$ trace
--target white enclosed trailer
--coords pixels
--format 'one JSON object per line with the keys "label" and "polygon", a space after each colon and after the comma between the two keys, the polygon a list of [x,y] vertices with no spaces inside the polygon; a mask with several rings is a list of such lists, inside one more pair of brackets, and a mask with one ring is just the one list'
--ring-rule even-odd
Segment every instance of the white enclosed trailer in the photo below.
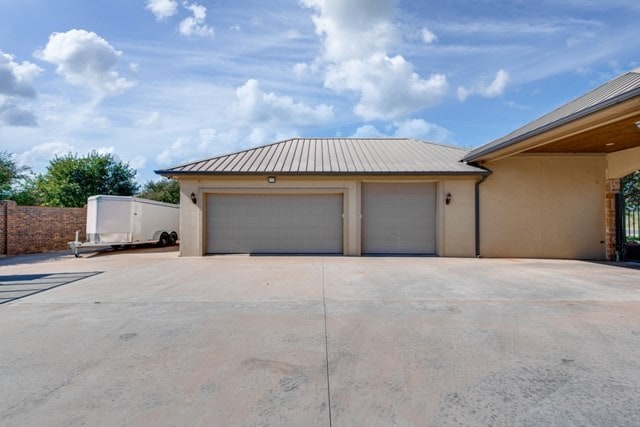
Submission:
{"label": "white enclosed trailer", "polygon": [[89,197],[87,201],[86,242],[80,242],[76,232],[76,240],[68,243],[71,249],[77,257],[79,247],[108,246],[116,247],[149,243],[155,243],[161,246],[175,244],[178,239],[179,221],[179,205],[171,204],[128,196],[97,195]]}

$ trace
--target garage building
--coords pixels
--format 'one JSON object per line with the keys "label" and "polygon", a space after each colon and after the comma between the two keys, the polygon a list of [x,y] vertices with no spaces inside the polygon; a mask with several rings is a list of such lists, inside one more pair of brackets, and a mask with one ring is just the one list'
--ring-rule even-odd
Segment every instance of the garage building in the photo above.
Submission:
{"label": "garage building", "polygon": [[489,171],[459,162],[465,151],[455,147],[401,138],[345,138],[325,139],[295,138],[268,145],[175,167],[158,173],[178,178],[181,184],[181,255],[200,255],[208,253],[335,254],[355,255],[368,254],[410,254],[456,256],[473,256],[475,252],[474,193],[476,185]]}

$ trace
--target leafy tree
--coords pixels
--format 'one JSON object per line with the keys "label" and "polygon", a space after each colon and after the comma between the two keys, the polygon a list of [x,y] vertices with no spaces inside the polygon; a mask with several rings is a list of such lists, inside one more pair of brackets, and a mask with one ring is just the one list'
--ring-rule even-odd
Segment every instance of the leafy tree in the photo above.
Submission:
{"label": "leafy tree", "polygon": [[15,161],[12,154],[2,150],[0,153],[0,200],[10,198],[12,198],[13,190],[14,186],[19,185],[21,181],[28,179],[28,173],[30,172],[30,168],[26,166],[18,166]]}
{"label": "leafy tree", "polygon": [[162,179],[158,181],[147,181],[140,192],[136,195],[142,198],[164,202],[168,203],[179,204],[180,196],[180,186],[178,181],[171,179]]}
{"label": "leafy tree", "polygon": [[627,208],[632,210],[640,208],[640,171],[636,171],[626,176],[621,179],[621,193],[623,194]]}
{"label": "leafy tree", "polygon": [[38,177],[35,185],[39,196],[42,200],[42,205],[48,206],[81,207],[85,205],[89,196],[101,194],[108,195],[118,195],[129,196],[135,193],[139,187],[135,180],[136,171],[110,154],[100,154],[94,151],[83,157],[79,157],[70,153],[64,156],[57,156],[50,162],[46,172]]}
{"label": "leafy tree", "polygon": [[11,193],[7,198],[14,201],[19,205],[28,206],[38,206],[43,202],[37,187],[37,179],[31,177],[27,177],[21,181],[18,185],[14,186]]}

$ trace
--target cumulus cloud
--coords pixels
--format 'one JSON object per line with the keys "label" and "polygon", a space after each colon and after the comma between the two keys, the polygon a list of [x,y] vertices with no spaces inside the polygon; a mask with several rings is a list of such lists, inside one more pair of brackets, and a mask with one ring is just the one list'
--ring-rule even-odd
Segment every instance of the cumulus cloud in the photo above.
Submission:
{"label": "cumulus cloud", "polygon": [[260,123],[296,125],[313,125],[330,121],[333,117],[333,107],[323,104],[314,107],[301,103],[297,103],[290,97],[277,95],[272,92],[263,92],[257,80],[251,79],[236,90],[236,99],[230,110],[230,117],[249,123]]}
{"label": "cumulus cloud", "polygon": [[0,96],[0,126],[32,127],[37,126],[37,119],[34,113],[30,110],[21,107],[10,99],[3,99]]}
{"label": "cumulus cloud", "polygon": [[390,56],[387,50],[399,41],[399,31],[393,22],[394,10],[394,0],[302,0],[302,4],[316,11],[312,18],[317,32],[324,39],[324,51],[322,59],[326,64],[325,86],[338,92],[349,91],[359,95],[359,100],[354,109],[355,114],[366,120],[384,119],[388,120],[436,104],[447,90],[447,81],[444,75],[434,74],[425,79],[416,72],[413,65],[400,55]]}
{"label": "cumulus cloud", "polygon": [[420,34],[423,42],[428,45],[436,41],[437,40],[437,36],[430,30],[425,27],[421,29]]}
{"label": "cumulus cloud", "polygon": [[434,75],[426,80],[421,78],[414,70],[413,66],[400,55],[391,58],[383,54],[376,54],[365,60],[355,59],[328,67],[325,79],[325,86],[340,92],[344,90],[354,91],[360,93],[360,100],[354,108],[356,114],[366,120],[384,119],[389,120],[437,103],[446,91],[447,87],[446,77],[442,75]]}
{"label": "cumulus cloud", "polygon": [[32,165],[38,163],[50,160],[56,156],[61,156],[74,151],[74,147],[64,142],[58,141],[54,141],[37,145],[26,151],[18,155],[17,159],[20,164]]}
{"label": "cumulus cloud", "polygon": [[36,96],[36,93],[31,81],[40,74],[43,70],[36,65],[27,61],[20,63],[15,62],[13,55],[5,53],[0,49],[0,94],[10,96],[17,96],[21,97],[32,98]]}
{"label": "cumulus cloud", "polygon": [[505,91],[510,77],[508,72],[502,69],[497,72],[493,81],[488,84],[480,84],[473,88],[458,87],[457,92],[457,96],[460,101],[465,101],[470,96],[476,94],[488,98],[496,97],[502,95]]}
{"label": "cumulus cloud", "polygon": [[177,1],[173,0],[147,0],[146,8],[152,12],[155,16],[158,21],[164,20],[176,14],[178,5]]}
{"label": "cumulus cloud", "polygon": [[206,7],[195,3],[183,2],[183,7],[191,12],[193,16],[188,17],[182,20],[179,25],[179,32],[186,36],[192,36],[209,37],[214,35],[214,29],[204,24],[206,17]]}
{"label": "cumulus cloud", "polygon": [[370,138],[375,137],[391,137],[414,138],[426,141],[448,143],[453,143],[454,139],[453,135],[448,129],[432,123],[427,122],[422,119],[410,119],[402,121],[397,121],[390,125],[383,131],[370,124],[363,125],[356,130],[353,137],[366,137]]}
{"label": "cumulus cloud", "polygon": [[44,50],[35,53],[38,58],[56,65],[56,72],[65,78],[67,82],[75,85],[87,87],[106,95],[115,95],[135,85],[135,83],[123,78],[114,69],[122,52],[116,50],[104,39],[95,33],[77,29],[73,29],[64,33],[52,33]]}

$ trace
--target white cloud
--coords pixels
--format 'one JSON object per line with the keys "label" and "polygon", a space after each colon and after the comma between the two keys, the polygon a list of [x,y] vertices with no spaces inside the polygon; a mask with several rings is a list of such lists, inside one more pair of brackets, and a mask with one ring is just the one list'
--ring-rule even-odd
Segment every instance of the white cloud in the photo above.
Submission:
{"label": "white cloud", "polygon": [[383,131],[370,124],[359,127],[353,135],[353,137],[366,137],[370,138],[377,137],[377,138],[384,137],[413,138],[432,142],[449,143],[454,143],[454,138],[452,133],[447,129],[432,123],[427,122],[422,119],[409,119],[402,121],[397,121],[390,125]]}
{"label": "white cloud", "polygon": [[438,102],[447,90],[447,80],[443,74],[434,74],[425,80],[416,72],[414,66],[400,55],[390,56],[387,50],[399,41],[399,32],[393,21],[395,1],[391,0],[302,0],[302,4],[315,10],[313,20],[317,33],[324,38],[324,53],[322,59],[326,62],[325,75],[325,86],[338,92],[347,91],[355,93],[360,97],[354,109],[355,114],[366,120],[384,119],[389,120],[432,105]]}
{"label": "white cloud", "polygon": [[104,39],[100,37],[95,33],[82,30],[74,29],[63,33],[52,33],[44,50],[36,53],[38,58],[57,65],[56,71],[64,77],[66,81],[72,84],[87,87],[106,95],[116,95],[136,84],[120,76],[117,71],[113,70],[122,52],[116,50]]}
{"label": "white cloud", "polygon": [[436,41],[437,40],[437,36],[432,31],[425,27],[420,30],[421,37],[424,43],[428,45]]}
{"label": "white cloud", "polygon": [[357,138],[377,138],[390,137],[387,135],[378,129],[373,125],[369,124],[365,124],[357,128],[352,137]]}
{"label": "white cloud", "polygon": [[161,117],[160,112],[154,111],[136,121],[136,123],[138,126],[150,128],[156,128],[160,127],[161,121]]}
{"label": "white cloud", "polygon": [[460,101],[465,101],[470,95],[476,94],[488,98],[496,97],[502,95],[506,89],[510,77],[508,72],[502,69],[500,69],[491,83],[487,84],[480,84],[474,88],[470,89],[462,87],[457,88],[457,96]]}
{"label": "white cloud", "polygon": [[264,123],[275,125],[285,124],[290,125],[314,125],[327,122],[333,119],[333,108],[325,104],[321,104],[315,107],[309,106],[303,103],[295,103],[291,97],[277,95],[272,92],[263,92],[257,80],[251,79],[236,90],[236,100],[231,107],[230,114],[232,118],[253,124]]}
{"label": "white cloud", "polygon": [[37,119],[33,111],[24,108],[18,105],[12,99],[5,99],[0,95],[0,126],[32,127],[38,126]]}
{"label": "white cloud", "polygon": [[214,144],[217,134],[215,130],[210,128],[200,130],[198,133],[199,139],[198,149],[201,151],[206,151]]}
{"label": "white cloud", "polygon": [[147,3],[146,8],[152,12],[155,16],[158,21],[164,20],[176,14],[178,5],[177,1],[173,0],[148,0]]}
{"label": "white cloud", "polygon": [[5,53],[0,49],[0,94],[11,96],[17,96],[30,98],[35,97],[36,93],[34,88],[31,83],[33,79],[39,75],[43,70],[36,65],[25,60],[21,64],[14,61],[13,55]]}
{"label": "white cloud", "polygon": [[115,152],[115,147],[111,146],[107,147],[100,147],[94,150],[100,155],[106,155],[108,154],[113,155]]}
{"label": "white cloud", "polygon": [[129,166],[134,169],[138,170],[143,168],[146,164],[146,158],[142,156],[135,156],[132,161],[129,162]]}
{"label": "white cloud", "polygon": [[72,145],[59,141],[50,142],[41,144],[35,146],[29,150],[24,152],[17,156],[18,163],[25,165],[32,165],[36,163],[48,162],[56,156],[62,156],[74,151],[74,147]]}
{"label": "white cloud", "polygon": [[195,3],[183,2],[183,7],[189,10],[193,15],[182,20],[179,25],[179,32],[186,36],[192,36],[209,37],[214,35],[214,29],[204,24],[206,17],[206,7]]}
{"label": "white cloud", "polygon": [[414,70],[413,65],[408,62],[400,55],[391,58],[383,54],[376,54],[366,60],[355,59],[328,67],[324,85],[339,92],[345,90],[357,92],[360,96],[360,100],[354,108],[356,114],[366,120],[382,119],[387,120],[393,119],[428,106],[436,104],[445,93],[447,88],[447,83],[445,75],[435,74],[426,80],[421,78]]}
{"label": "white cloud", "polygon": [[394,13],[393,0],[302,0],[302,4],[317,11],[312,18],[318,34],[324,37],[325,59],[332,62],[339,62],[356,58],[366,58],[374,53],[386,51],[389,45],[400,39],[399,33],[392,21]]}
{"label": "white cloud", "polygon": [[165,166],[171,164],[177,159],[188,158],[190,155],[190,149],[189,144],[191,140],[186,137],[179,137],[164,150],[156,157],[156,161],[161,165]]}

